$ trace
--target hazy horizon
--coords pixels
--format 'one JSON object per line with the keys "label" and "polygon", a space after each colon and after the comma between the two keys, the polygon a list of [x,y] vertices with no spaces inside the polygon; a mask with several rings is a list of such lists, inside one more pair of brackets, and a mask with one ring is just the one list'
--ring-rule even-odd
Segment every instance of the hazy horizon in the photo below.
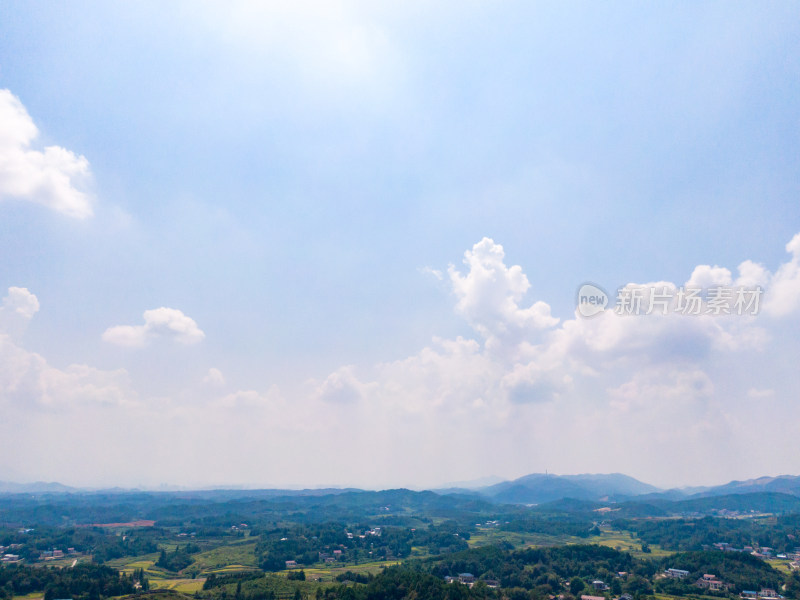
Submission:
{"label": "hazy horizon", "polygon": [[[726,480],[693,485],[658,486],[645,479],[618,472],[598,473],[543,473],[527,473],[507,478],[492,476],[478,477],[473,480],[441,483],[437,485],[423,486],[411,484],[373,487],[354,484],[319,483],[275,485],[254,483],[230,483],[224,484],[202,483],[178,485],[164,482],[150,485],[138,484],[129,484],[109,486],[95,485],[71,485],[64,481],[43,481],[39,480],[19,481],[8,481],[0,480],[0,483],[8,483],[18,485],[44,484],[48,485],[57,484],[80,491],[101,491],[109,489],[134,490],[151,492],[165,491],[203,491],[230,490],[234,491],[285,490],[291,491],[337,489],[354,489],[366,491],[381,491],[393,489],[408,489],[414,491],[434,491],[455,488],[478,489],[498,483],[512,481],[530,475],[546,475],[556,477],[588,476],[597,475],[623,475],[632,477],[642,483],[652,485],[661,490],[702,488],[728,484],[737,481],[745,481],[767,477],[794,477],[799,475],[784,473],[771,475],[767,474],[743,480]],[[491,484],[486,482],[492,480]]]}

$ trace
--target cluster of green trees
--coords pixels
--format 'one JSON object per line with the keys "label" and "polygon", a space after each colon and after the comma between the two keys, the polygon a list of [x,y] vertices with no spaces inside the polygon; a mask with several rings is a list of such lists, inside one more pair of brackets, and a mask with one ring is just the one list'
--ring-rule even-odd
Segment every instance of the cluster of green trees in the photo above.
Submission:
{"label": "cluster of green trees", "polygon": [[697,550],[710,547],[719,542],[725,542],[736,548],[742,548],[746,546],[769,547],[778,552],[791,551],[800,545],[800,515],[787,515],[771,519],[740,519],[713,517],[709,516],[696,519],[635,520],[617,521],[614,525],[634,532],[645,542],[658,545],[665,549],[678,551]]}
{"label": "cluster of green trees", "polygon": [[[455,554],[435,561],[422,561],[422,566],[433,575],[442,578],[468,572],[483,580],[497,580],[503,588],[519,588],[533,592],[539,597],[568,592],[575,594],[581,592],[592,580],[601,580],[614,587],[617,594],[625,592],[637,595],[650,593],[652,588],[649,582],[657,567],[651,563],[634,559],[630,554],[599,545],[570,545],[558,547],[520,550],[504,550],[496,546],[477,549]],[[616,576],[620,571],[628,574],[624,581]],[[570,579],[574,580],[569,584],[565,583]]]}
{"label": "cluster of green trees", "polygon": [[[383,571],[364,585],[350,586],[343,585],[319,590],[315,598],[319,600],[400,600],[408,599],[443,600],[466,600],[492,598],[500,598],[497,590],[492,589],[483,584],[476,585],[471,588],[465,585],[445,583],[443,579],[422,571],[401,567],[391,567]],[[513,600],[517,600],[513,596],[509,596]]]}
{"label": "cluster of green trees", "polygon": [[364,573],[359,573],[347,570],[349,571],[339,574],[335,577],[336,581],[341,582],[351,582],[365,584],[369,583],[374,577],[372,574]]}
{"label": "cluster of green trees", "polygon": [[437,526],[415,528],[388,526],[381,527],[380,535],[363,535],[372,528],[367,522],[348,526],[340,522],[311,525],[295,525],[261,532],[256,551],[261,568],[266,571],[284,570],[286,561],[295,561],[299,564],[310,565],[320,561],[320,554],[327,554],[340,561],[359,562],[389,558],[407,558],[411,553],[412,546],[418,546],[433,554],[467,549],[470,536],[470,528],[453,521],[447,521]]}
{"label": "cluster of green trees", "polygon": [[203,590],[209,590],[234,584],[238,585],[244,582],[262,578],[264,573],[258,572],[235,572],[220,574],[212,573],[207,576],[203,586]]}
{"label": "cluster of green trees", "polygon": [[122,574],[115,570],[105,566],[89,564],[80,564],[70,568],[32,567],[21,565],[0,568],[0,598],[8,599],[34,592],[44,592],[44,599],[71,598],[75,600],[98,600],[109,597],[130,594],[135,591],[133,577]]}
{"label": "cluster of green trees", "polygon": [[502,525],[502,529],[506,531],[543,534],[558,536],[565,535],[584,538],[599,532],[595,528],[592,520],[570,515],[556,515],[552,516],[542,515],[517,517]]}
{"label": "cluster of green trees", "polygon": [[781,589],[785,576],[764,561],[747,553],[714,551],[693,551],[691,552],[679,553],[661,560],[659,565],[665,568],[673,568],[689,571],[689,576],[685,579],[660,579],[656,581],[656,590],[667,594],[682,595],[697,593],[697,589],[693,584],[705,574],[714,574],[719,579],[732,586],[729,592],[738,594],[743,590],[758,590],[762,588]]}
{"label": "cluster of green trees", "polygon": [[166,570],[176,572],[183,570],[194,562],[191,554],[199,552],[200,548],[198,545],[189,543],[183,546],[178,545],[172,552],[168,552],[164,549],[161,550],[159,557],[155,565]]}
{"label": "cluster of green trees", "polygon": [[127,556],[138,556],[158,551],[156,540],[169,534],[165,530],[154,528],[143,528],[127,530],[124,534],[111,529],[96,527],[68,527],[38,526],[34,528],[0,528],[0,545],[24,544],[16,553],[28,562],[35,562],[44,551],[59,549],[66,552],[67,548],[74,548],[77,553],[91,553],[95,562],[102,563],[106,561]]}
{"label": "cluster of green trees", "polygon": [[138,568],[133,570],[132,579],[135,585],[138,583],[142,591],[148,591],[150,588],[149,581],[143,568]]}

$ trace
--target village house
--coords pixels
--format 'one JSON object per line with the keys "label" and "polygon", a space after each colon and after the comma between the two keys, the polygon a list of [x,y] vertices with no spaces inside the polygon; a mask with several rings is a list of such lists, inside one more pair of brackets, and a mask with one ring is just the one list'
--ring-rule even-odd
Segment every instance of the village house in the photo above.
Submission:
{"label": "village house", "polygon": [[716,578],[716,576],[712,574],[704,574],[702,578],[698,579],[695,586],[712,591],[722,591],[727,589],[728,585],[722,581]]}
{"label": "village house", "polygon": [[680,579],[684,579],[689,576],[689,571],[678,569],[673,568],[669,568],[665,570],[664,575],[669,578]]}

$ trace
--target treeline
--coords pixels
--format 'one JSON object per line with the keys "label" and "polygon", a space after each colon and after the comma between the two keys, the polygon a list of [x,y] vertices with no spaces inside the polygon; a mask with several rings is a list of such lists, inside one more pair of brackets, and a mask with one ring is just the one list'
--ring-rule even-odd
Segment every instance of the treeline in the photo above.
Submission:
{"label": "treeline", "polygon": [[[342,585],[325,589],[318,588],[316,600],[399,600],[410,599],[441,600],[466,600],[492,598],[500,598],[498,591],[481,584],[470,587],[458,584],[448,584],[442,579],[425,572],[402,567],[392,567],[386,569],[363,585],[351,586]],[[509,600],[518,600],[512,594]]]}
{"label": "treeline", "polygon": [[[293,597],[297,600],[400,600],[408,599],[423,600],[468,600],[497,599],[501,597],[498,590],[491,589],[482,582],[470,588],[466,585],[448,584],[442,579],[424,571],[406,566],[398,566],[385,569],[375,576],[358,576],[364,583],[349,583],[355,580],[348,578],[346,583],[335,585],[322,585],[310,583],[306,581],[288,581],[281,577],[269,577],[235,586],[236,591],[217,590],[214,599],[231,598],[232,593],[235,600],[273,600],[278,597],[282,598]],[[505,594],[512,600],[524,600],[518,596]]]}
{"label": "treeline", "polygon": [[22,548],[15,552],[28,562],[35,562],[44,551],[59,549],[66,553],[68,548],[74,548],[76,553],[91,553],[95,561],[99,563],[127,556],[138,556],[155,552],[158,548],[156,540],[165,536],[168,532],[154,528],[139,528],[128,530],[125,535],[117,535],[115,531],[104,528],[76,527],[59,528],[47,526],[39,526],[32,529],[4,528],[0,530],[0,545],[23,544]]}
{"label": "treeline", "polygon": [[521,518],[515,518],[502,525],[502,530],[514,532],[543,534],[557,536],[564,535],[585,538],[597,532],[594,528],[594,524],[592,520],[568,516],[556,516],[552,517],[538,516],[529,516]]}
{"label": "treeline", "polygon": [[361,491],[293,494],[287,491],[222,491],[165,493],[127,492],[115,494],[44,494],[39,496],[21,495],[0,495],[0,513],[3,525],[12,528],[50,525],[127,522],[142,519],[154,520],[161,527],[204,529],[203,535],[218,534],[241,535],[230,530],[231,526],[246,523],[254,529],[268,529],[278,523],[316,524],[335,521],[352,523],[374,516],[385,517],[415,515],[474,520],[475,515],[490,515],[497,512],[497,506],[474,496],[440,495],[428,491],[420,492],[400,489],[376,492]]}
{"label": "treeline", "polygon": [[203,590],[209,590],[232,584],[240,584],[243,582],[263,578],[264,574],[260,572],[234,572],[232,573],[219,574],[213,573],[207,576],[203,584]]}
{"label": "treeline", "polygon": [[455,521],[447,521],[439,525],[424,528],[382,527],[378,530],[372,529],[367,522],[346,527],[342,522],[317,525],[295,525],[262,532],[256,550],[259,564],[264,571],[276,571],[283,570],[287,561],[293,561],[303,565],[315,564],[326,558],[344,562],[360,562],[392,558],[405,558],[411,555],[412,546],[424,548],[428,553],[435,554],[454,552],[467,549],[470,536],[470,528]]}
{"label": "treeline", "polygon": [[135,593],[133,578],[120,573],[109,567],[90,564],[81,564],[71,568],[30,567],[18,565],[0,568],[0,598],[8,599],[36,592],[44,592],[44,600],[53,600],[59,598],[71,598],[75,600],[93,600]]}
{"label": "treeline", "polygon": [[656,590],[665,594],[678,595],[697,593],[697,589],[693,584],[705,574],[712,574],[732,587],[727,591],[738,594],[743,590],[758,590],[765,588],[780,590],[784,582],[784,575],[762,560],[747,553],[714,551],[696,551],[676,554],[661,560],[660,566],[664,568],[673,568],[689,571],[689,576],[685,579],[660,579],[656,581]]}
{"label": "treeline", "polygon": [[706,517],[698,519],[674,519],[617,521],[614,525],[635,532],[640,539],[650,544],[656,544],[667,550],[680,551],[699,550],[712,547],[715,543],[723,542],[740,549],[746,546],[771,548],[778,552],[791,551],[800,545],[800,515],[786,515],[770,521],[762,521],[755,519],[738,519],[715,517]]}
{"label": "treeline", "polygon": [[[471,573],[480,580],[498,580],[502,588],[519,588],[533,592],[537,598],[564,593],[579,593],[594,580],[601,580],[610,585],[616,581],[619,587],[617,593],[626,592],[636,596],[651,593],[652,589],[649,581],[657,568],[651,563],[634,559],[630,554],[599,545],[570,545],[558,547],[530,549],[513,551],[503,550],[497,547],[488,547],[455,554],[439,560],[421,562],[422,567],[436,577],[455,576],[464,572]],[[579,579],[582,585],[576,583],[570,587],[562,582],[575,578]],[[624,580],[618,577],[619,571],[627,574]]]}

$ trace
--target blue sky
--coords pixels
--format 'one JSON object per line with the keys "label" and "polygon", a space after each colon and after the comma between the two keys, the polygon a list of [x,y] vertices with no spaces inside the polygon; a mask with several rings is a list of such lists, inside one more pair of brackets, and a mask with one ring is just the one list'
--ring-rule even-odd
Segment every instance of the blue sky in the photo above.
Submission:
{"label": "blue sky", "polygon": [[[2,3],[0,25],[0,135],[0,291],[6,294],[0,389],[0,479],[56,479],[80,485],[210,484],[424,486],[493,474],[510,477],[534,471],[622,471],[659,485],[695,484],[800,470],[797,456],[798,258],[791,243],[800,229],[800,24],[795,5],[521,3],[148,3]],[[629,283],[702,281],[735,284],[745,260],[764,266],[748,283],[764,284],[764,314],[754,319],[640,319],[581,321],[575,314],[575,290],[589,280],[612,292]],[[532,319],[525,310],[545,302],[553,321]],[[753,427],[775,441],[769,450],[753,447]],[[165,460],[166,439],[183,448]]]}

